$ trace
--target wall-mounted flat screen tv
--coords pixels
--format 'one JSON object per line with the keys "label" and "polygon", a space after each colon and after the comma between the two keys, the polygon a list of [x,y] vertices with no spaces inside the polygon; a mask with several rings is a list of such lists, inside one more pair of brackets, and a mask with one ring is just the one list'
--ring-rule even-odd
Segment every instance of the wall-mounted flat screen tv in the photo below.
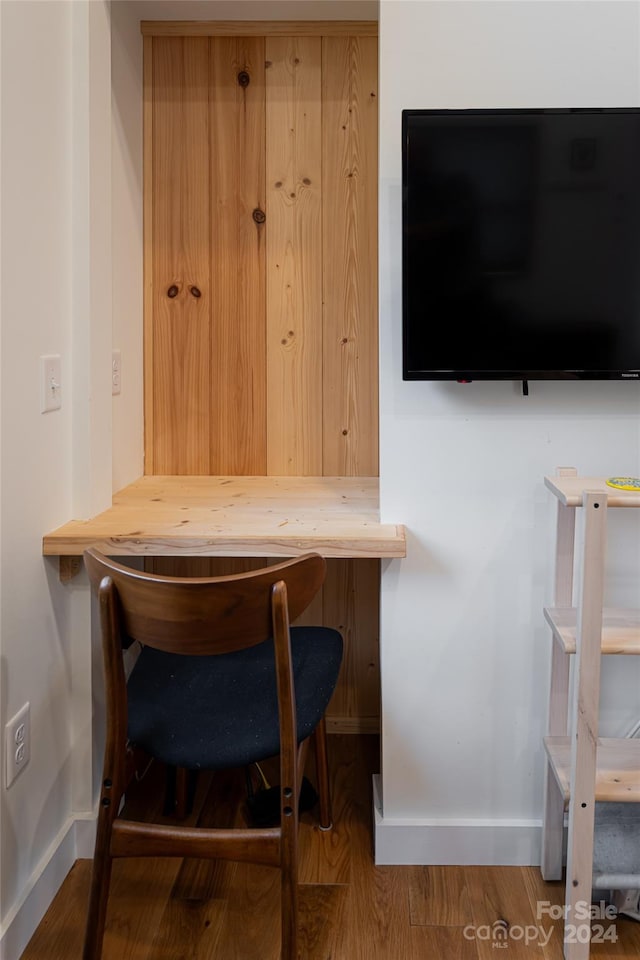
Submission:
{"label": "wall-mounted flat screen tv", "polygon": [[591,379],[640,379],[640,109],[403,110],[403,375],[406,380]]}

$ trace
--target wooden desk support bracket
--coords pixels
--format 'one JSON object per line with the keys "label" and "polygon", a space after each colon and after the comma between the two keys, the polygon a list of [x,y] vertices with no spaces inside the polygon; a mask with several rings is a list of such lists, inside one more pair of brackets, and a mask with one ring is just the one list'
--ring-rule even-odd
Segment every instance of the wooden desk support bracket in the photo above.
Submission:
{"label": "wooden desk support bracket", "polygon": [[59,556],[59,579],[61,583],[67,583],[80,573],[83,565],[83,561],[82,556]]}

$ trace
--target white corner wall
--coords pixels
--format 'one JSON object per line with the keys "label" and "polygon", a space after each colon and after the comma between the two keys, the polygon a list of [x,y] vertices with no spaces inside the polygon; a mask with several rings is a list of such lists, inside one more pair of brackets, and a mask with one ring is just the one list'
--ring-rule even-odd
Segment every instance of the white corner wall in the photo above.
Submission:
{"label": "white corner wall", "polygon": [[[401,381],[401,112],[402,108],[637,106],[640,98],[640,23],[638,2],[431,2],[382,0],[380,14],[380,222],[381,492],[383,521],[408,524],[408,558],[383,565],[381,651],[383,733],[381,798],[377,812],[376,857],[378,863],[538,863],[543,781],[543,749],[550,647],[541,608],[551,600],[555,507],[542,478],[559,466],[576,466],[583,475],[637,474],[640,469],[640,393],[637,382],[532,382],[528,399],[513,382],[458,384]],[[622,510],[611,517],[610,601],[637,605],[640,564],[640,519]],[[640,664],[605,661],[602,704],[602,732],[622,736],[640,716]]]}
{"label": "white corner wall", "polygon": [[[69,598],[59,589],[55,564],[43,561],[40,544],[43,532],[66,520],[71,508],[71,108],[71,10],[58,4],[8,2],[0,7],[2,30],[1,64],[2,180],[2,397],[2,546],[0,578],[2,582],[0,724],[2,734],[0,872],[1,915],[0,940],[2,956],[14,960],[24,944],[16,911],[71,823],[71,767]],[[5,788],[4,724],[28,700],[31,707],[31,760],[9,790]],[[63,409],[40,414],[39,356],[58,352],[62,358]]]}
{"label": "white corner wall", "polygon": [[[42,535],[70,518],[104,509],[111,497],[111,413],[110,94],[108,5],[104,2],[10,2],[0,4],[1,48],[1,175],[2,179],[1,268],[1,505],[0,726],[2,745],[0,792],[0,958],[17,960],[77,855],[93,816],[92,641],[87,587],[83,577],[62,586],[56,561],[42,558]],[[7,790],[4,777],[4,723],[28,700],[31,708],[31,759],[21,774]],[[58,411],[40,414],[40,356],[49,352],[62,355],[62,407]]]}

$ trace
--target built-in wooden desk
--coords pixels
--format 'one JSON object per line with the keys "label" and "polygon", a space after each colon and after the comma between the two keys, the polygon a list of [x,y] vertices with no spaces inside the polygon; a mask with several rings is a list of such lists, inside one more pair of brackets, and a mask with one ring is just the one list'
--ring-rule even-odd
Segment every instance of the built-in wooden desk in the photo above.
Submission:
{"label": "built-in wooden desk", "polygon": [[312,550],[330,558],[390,558],[406,556],[405,528],[401,525],[379,523],[379,483],[377,478],[294,477],[144,476],[114,495],[112,507],[88,520],[73,520],[43,537],[43,554],[61,557],[61,579],[68,579],[79,565],[78,559],[85,549],[93,545],[108,555],[262,557],[295,556]]}

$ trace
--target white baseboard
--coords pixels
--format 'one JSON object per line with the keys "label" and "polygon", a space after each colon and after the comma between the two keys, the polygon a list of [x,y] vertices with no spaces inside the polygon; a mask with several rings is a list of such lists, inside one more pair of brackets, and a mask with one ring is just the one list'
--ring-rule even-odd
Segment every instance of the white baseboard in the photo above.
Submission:
{"label": "white baseboard", "polygon": [[64,825],[35,869],[20,898],[9,911],[0,928],[0,960],[18,960],[39,924],[75,861],[80,857],[92,857],[96,820],[90,815],[85,818],[70,818]]}
{"label": "white baseboard", "polygon": [[375,864],[380,865],[450,864],[465,865],[540,865],[542,822],[526,820],[489,820],[393,819],[383,817],[379,776],[374,776],[373,785]]}

